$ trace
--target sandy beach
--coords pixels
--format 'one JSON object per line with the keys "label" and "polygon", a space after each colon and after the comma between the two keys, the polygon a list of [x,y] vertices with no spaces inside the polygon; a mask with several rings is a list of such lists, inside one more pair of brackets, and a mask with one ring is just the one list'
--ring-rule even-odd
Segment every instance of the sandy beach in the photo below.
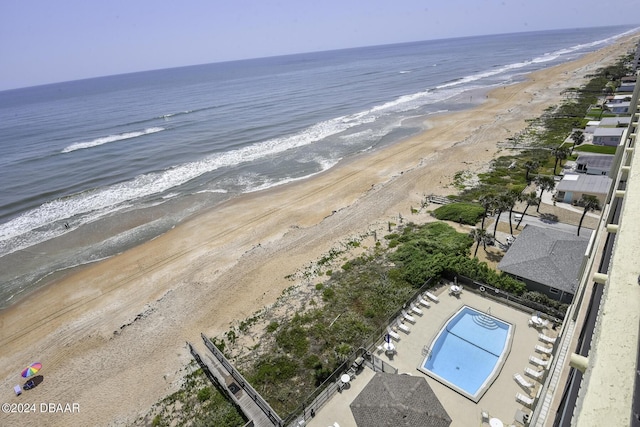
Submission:
{"label": "sandy beach", "polygon": [[[284,289],[295,283],[285,278],[321,256],[339,242],[374,229],[385,229],[388,221],[395,221],[399,213],[409,218],[411,207],[418,207],[426,194],[452,194],[456,190],[450,185],[457,171],[481,172],[498,153],[498,145],[528,126],[526,120],[539,116],[546,108],[563,101],[562,89],[582,86],[586,75],[618,58],[639,42],[636,35],[574,61],[532,74],[526,82],[494,89],[476,109],[429,118],[429,131],[377,151],[357,156],[313,178],[238,197],[179,226],[156,239],[110,259],[85,268],[49,285],[0,313],[0,398],[2,402],[78,404],[79,413],[21,413],[0,415],[1,425],[124,425],[145,414],[154,403],[176,390],[190,356],[184,342],[189,341],[201,348],[200,332],[213,336],[226,332],[231,322],[246,318],[265,306],[273,304]],[[20,372],[26,364],[36,361],[43,363],[43,383],[19,397],[14,396],[12,386],[23,383]]]}

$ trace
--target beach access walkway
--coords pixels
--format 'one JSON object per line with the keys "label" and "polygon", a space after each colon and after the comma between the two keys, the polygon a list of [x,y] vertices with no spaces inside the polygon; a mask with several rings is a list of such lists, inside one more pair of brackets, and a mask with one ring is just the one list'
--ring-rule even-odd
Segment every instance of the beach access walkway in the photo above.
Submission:
{"label": "beach access walkway", "polygon": [[268,404],[253,388],[213,345],[208,338],[202,335],[205,345],[209,351],[205,352],[198,352],[191,343],[187,343],[190,351],[209,379],[221,389],[229,400],[240,410],[249,421],[247,425],[258,427],[277,427],[282,426],[283,422],[277,414]]}

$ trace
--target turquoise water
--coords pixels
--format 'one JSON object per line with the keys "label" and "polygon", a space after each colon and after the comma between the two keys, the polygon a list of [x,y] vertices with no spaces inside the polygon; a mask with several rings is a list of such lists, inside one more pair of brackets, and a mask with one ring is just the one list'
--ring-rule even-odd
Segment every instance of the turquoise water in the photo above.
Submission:
{"label": "turquoise water", "polygon": [[468,307],[463,307],[455,316],[451,318],[437,337],[432,345],[430,354],[423,363],[423,368],[431,373],[436,378],[472,397],[477,396],[483,386],[492,377],[507,346],[507,342],[511,331],[511,325],[489,315],[480,312]]}

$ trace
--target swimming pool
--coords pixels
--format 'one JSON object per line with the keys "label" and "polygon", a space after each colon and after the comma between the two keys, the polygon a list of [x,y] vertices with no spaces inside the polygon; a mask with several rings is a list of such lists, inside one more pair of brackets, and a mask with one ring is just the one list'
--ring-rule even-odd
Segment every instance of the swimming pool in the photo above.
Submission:
{"label": "swimming pool", "polygon": [[451,317],[433,341],[421,365],[418,369],[475,402],[479,400],[498,374],[510,348],[513,326],[493,316],[464,305],[458,312]]}

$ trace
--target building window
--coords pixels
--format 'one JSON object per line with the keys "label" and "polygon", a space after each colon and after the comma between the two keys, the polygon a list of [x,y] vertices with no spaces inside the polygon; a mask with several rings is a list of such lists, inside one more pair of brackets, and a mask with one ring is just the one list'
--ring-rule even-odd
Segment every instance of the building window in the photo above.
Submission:
{"label": "building window", "polygon": [[559,290],[554,288],[549,288],[549,292],[552,294],[558,294],[559,292]]}

